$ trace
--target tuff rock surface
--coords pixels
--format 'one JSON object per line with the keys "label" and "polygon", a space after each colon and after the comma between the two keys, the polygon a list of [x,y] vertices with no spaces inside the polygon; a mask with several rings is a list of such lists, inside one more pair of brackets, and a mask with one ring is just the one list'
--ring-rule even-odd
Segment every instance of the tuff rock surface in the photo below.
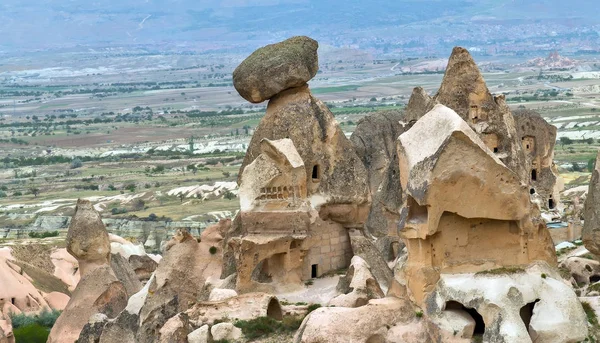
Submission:
{"label": "tuff rock surface", "polygon": [[314,40],[305,36],[296,36],[281,42],[263,47],[257,50],[244,60],[233,72],[233,84],[240,95],[249,102],[259,103],[269,99],[287,89],[302,86],[315,76],[318,70],[318,57],[317,53],[318,43]]}

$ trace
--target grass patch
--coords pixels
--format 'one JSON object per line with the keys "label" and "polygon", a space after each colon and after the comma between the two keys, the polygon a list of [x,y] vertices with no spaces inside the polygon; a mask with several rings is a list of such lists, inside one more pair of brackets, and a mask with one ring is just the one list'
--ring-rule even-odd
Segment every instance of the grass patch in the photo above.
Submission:
{"label": "grass patch", "polygon": [[234,325],[242,330],[245,337],[250,340],[269,335],[277,333],[295,332],[300,326],[303,319],[302,317],[285,317],[281,322],[269,317],[261,317],[246,321],[237,321]]}
{"label": "grass patch", "polygon": [[13,334],[16,342],[39,343],[44,343],[47,341],[49,334],[49,328],[44,327],[38,324],[34,323],[29,325],[17,328],[13,330]]}
{"label": "grass patch", "polygon": [[598,319],[596,314],[594,310],[591,305],[587,302],[581,302],[583,308],[586,314],[588,322],[592,325],[597,326],[598,326]]}
{"label": "grass patch", "polygon": [[475,275],[503,275],[520,273],[524,273],[526,271],[522,268],[518,267],[501,267],[503,268],[499,268],[482,271],[476,273]]}

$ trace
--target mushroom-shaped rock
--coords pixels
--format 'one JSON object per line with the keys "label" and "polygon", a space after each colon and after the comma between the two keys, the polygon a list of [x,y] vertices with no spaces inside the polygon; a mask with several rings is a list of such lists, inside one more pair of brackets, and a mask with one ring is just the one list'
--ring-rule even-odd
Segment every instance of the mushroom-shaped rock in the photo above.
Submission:
{"label": "mushroom-shaped rock", "polygon": [[79,199],[76,206],[75,213],[70,223],[66,241],[67,247],[67,251],[78,260],[80,274],[83,276],[88,270],[93,268],[94,266],[108,264],[110,257],[110,242],[109,237],[100,215],[93,207],[91,201]]}
{"label": "mushroom-shaped rock", "polygon": [[317,41],[305,36],[297,36],[275,44],[268,45],[257,50],[244,60],[233,72],[233,85],[242,97],[252,103],[260,103],[287,89],[304,85],[315,76],[318,70],[318,57],[317,53],[318,45]]}
{"label": "mushroom-shaped rock", "polygon": [[600,255],[600,152],[599,150],[594,169],[592,174],[587,197],[585,202],[584,215],[585,219],[583,229],[582,236],[585,247],[594,254]]}
{"label": "mushroom-shaped rock", "polygon": [[90,202],[85,200],[78,200],[74,215],[71,221],[67,237],[67,249],[78,261],[81,273],[81,278],[62,314],[58,318],[49,335],[48,342],[53,343],[72,342],[76,341],[91,315],[98,313],[104,314],[109,318],[114,318],[126,307],[128,295],[125,288],[115,275],[110,265],[110,246],[108,234],[99,214],[92,206]]}

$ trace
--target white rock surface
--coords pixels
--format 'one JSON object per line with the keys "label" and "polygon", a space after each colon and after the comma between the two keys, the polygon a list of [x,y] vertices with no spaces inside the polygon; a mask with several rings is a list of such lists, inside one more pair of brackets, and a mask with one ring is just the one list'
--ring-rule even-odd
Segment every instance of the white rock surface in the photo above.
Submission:
{"label": "white rock surface", "polygon": [[[484,318],[486,330],[483,341],[499,341],[500,337],[506,342],[533,342],[556,343],[579,342],[587,336],[587,321],[585,313],[574,292],[562,279],[556,270],[543,263],[530,265],[525,271],[517,273],[476,275],[472,274],[442,274],[431,297],[426,300],[428,315],[435,317],[441,315],[448,301],[455,301],[467,307],[475,309]],[[526,327],[520,315],[521,307],[535,302],[529,328]]]}
{"label": "white rock surface", "polygon": [[206,343],[210,342],[210,330],[208,325],[205,325],[201,327],[188,334],[187,339],[188,337],[188,343]]}
{"label": "white rock surface", "polygon": [[235,290],[227,289],[221,289],[217,288],[212,290],[209,296],[209,301],[219,301],[231,298],[237,296],[238,294]]}
{"label": "white rock surface", "polygon": [[211,332],[214,341],[225,340],[234,341],[240,339],[242,336],[242,331],[231,323],[221,323],[211,326]]}

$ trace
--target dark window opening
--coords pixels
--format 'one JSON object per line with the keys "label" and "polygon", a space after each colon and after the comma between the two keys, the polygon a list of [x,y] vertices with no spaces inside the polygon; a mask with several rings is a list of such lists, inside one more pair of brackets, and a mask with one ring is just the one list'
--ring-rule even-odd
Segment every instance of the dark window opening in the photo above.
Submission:
{"label": "dark window opening", "polygon": [[533,313],[535,305],[541,300],[537,299],[535,301],[527,304],[523,306],[520,310],[520,316],[527,330],[529,330],[529,327]]}
{"label": "dark window opening", "polygon": [[532,169],[531,174],[531,180],[536,181],[537,179],[537,171],[536,169]]}
{"label": "dark window opening", "polygon": [[592,284],[597,282],[600,281],[600,275],[591,275],[589,278],[589,283]]}
{"label": "dark window opening", "polygon": [[548,205],[549,209],[553,209],[555,206],[554,201],[553,199],[549,199],[548,201]]}
{"label": "dark window opening", "polygon": [[16,298],[12,297],[14,298],[11,298],[11,302],[14,306],[15,304]]}
{"label": "dark window opening", "polygon": [[499,149],[498,151],[498,147],[494,147],[493,150],[494,153],[498,153]]}
{"label": "dark window opening", "polygon": [[526,146],[526,149],[530,149],[530,145],[528,143]]}
{"label": "dark window opening", "polygon": [[461,310],[466,312],[473,318],[475,322],[475,326],[473,334],[473,338],[477,336],[482,337],[485,332],[485,323],[482,316],[475,309],[466,307],[460,303],[455,301],[448,301],[446,304],[445,310]]}
{"label": "dark window opening", "polygon": [[533,188],[530,189],[530,194],[535,194],[535,189]]}
{"label": "dark window opening", "polygon": [[320,179],[319,166],[320,165],[314,165],[312,171],[312,177],[313,181],[318,181]]}
{"label": "dark window opening", "polygon": [[317,278],[318,274],[318,264],[313,264],[311,267],[311,278]]}

